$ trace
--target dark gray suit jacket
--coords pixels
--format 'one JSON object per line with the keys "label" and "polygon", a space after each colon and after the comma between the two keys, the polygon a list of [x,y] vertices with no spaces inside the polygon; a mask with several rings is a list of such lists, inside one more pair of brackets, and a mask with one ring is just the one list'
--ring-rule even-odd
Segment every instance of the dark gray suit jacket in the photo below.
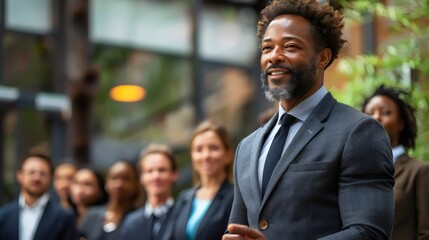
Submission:
{"label": "dark gray suit jacket", "polygon": [[[34,236],[34,240],[73,240],[77,239],[77,234],[75,218],[72,212],[64,209],[51,198],[48,202],[45,208]],[[19,204],[17,200],[0,208],[0,240],[19,240]]]}
{"label": "dark gray suit jacket", "polygon": [[[122,224],[119,240],[150,240],[151,238],[151,226],[149,218],[144,215],[144,207],[139,209],[132,212],[127,215]],[[159,231],[157,239],[152,239],[153,240],[167,240],[171,239],[172,235],[174,220],[174,216],[176,209],[176,204],[171,207],[164,220]]]}
{"label": "dark gray suit jacket", "polygon": [[[105,233],[103,229],[104,223],[104,217],[107,210],[107,205],[103,205],[101,206],[96,206],[89,208],[84,218],[80,227],[79,232],[88,240],[118,240],[120,233],[120,229],[122,225],[123,221],[117,227],[113,232]],[[125,219],[126,215],[122,218]]]}
{"label": "dark gray suit jacket", "polygon": [[387,134],[381,125],[374,119],[346,105],[338,103],[329,92],[316,107],[301,127],[279,161],[268,184],[265,196],[262,198],[257,175],[258,159],[266,137],[276,122],[277,114],[264,126],[260,128],[244,139],[237,148],[234,168],[235,180],[234,200],[230,222],[244,224],[260,230],[269,240],[284,239],[302,240],[317,239],[359,240],[364,239],[389,239],[392,230],[394,210],[393,189],[393,173],[392,154]]}
{"label": "dark gray suit jacket", "polygon": [[[226,181],[225,181],[217,193],[202,219],[198,227],[195,239],[202,240],[220,240],[227,226],[229,217],[230,215],[233,198],[233,185]],[[195,196],[196,188],[185,190],[178,198],[177,203],[178,210],[177,217],[175,221],[174,236],[174,240],[182,240],[187,239],[186,228],[191,211],[193,200]]]}

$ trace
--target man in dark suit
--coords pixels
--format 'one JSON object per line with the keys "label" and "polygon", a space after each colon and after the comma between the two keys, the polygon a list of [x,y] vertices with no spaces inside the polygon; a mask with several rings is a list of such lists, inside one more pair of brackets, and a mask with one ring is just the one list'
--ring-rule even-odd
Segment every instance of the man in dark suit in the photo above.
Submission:
{"label": "man in dark suit", "polygon": [[324,71],[338,55],[340,49],[346,41],[342,38],[343,16],[332,8],[328,3],[314,0],[274,0],[261,12],[262,16],[258,24],[258,37],[260,38],[262,81],[268,99],[279,102],[278,112],[263,126],[241,141],[237,149],[234,169],[235,179],[234,200],[228,228],[229,234],[224,234],[223,239],[292,239],[296,240],[321,239],[327,240],[378,239],[389,239],[392,229],[394,209],[393,202],[393,171],[392,156],[387,135],[383,128],[377,121],[353,108],[337,102],[324,86]]}
{"label": "man in dark suit", "polygon": [[55,201],[49,196],[49,192],[53,170],[49,156],[37,153],[29,153],[23,160],[17,174],[17,179],[21,188],[19,199],[0,208],[0,239],[15,240],[71,240],[77,239],[77,233],[75,219],[73,213],[64,209]]}
{"label": "man in dark suit", "polygon": [[173,186],[178,178],[177,163],[172,151],[167,145],[161,144],[149,144],[142,152],[137,166],[140,172],[140,180],[145,190],[147,198],[146,203],[142,208],[128,214],[124,220],[121,229],[120,240],[138,240],[142,239],[155,240],[166,240],[172,237],[174,222],[174,211]]}

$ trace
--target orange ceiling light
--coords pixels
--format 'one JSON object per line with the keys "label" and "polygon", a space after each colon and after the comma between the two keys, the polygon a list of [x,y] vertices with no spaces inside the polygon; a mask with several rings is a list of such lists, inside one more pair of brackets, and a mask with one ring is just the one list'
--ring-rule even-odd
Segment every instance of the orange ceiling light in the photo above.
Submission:
{"label": "orange ceiling light", "polygon": [[136,102],[141,100],[145,97],[146,93],[144,88],[140,86],[134,85],[120,85],[113,87],[110,91],[110,95],[113,100],[120,102]]}

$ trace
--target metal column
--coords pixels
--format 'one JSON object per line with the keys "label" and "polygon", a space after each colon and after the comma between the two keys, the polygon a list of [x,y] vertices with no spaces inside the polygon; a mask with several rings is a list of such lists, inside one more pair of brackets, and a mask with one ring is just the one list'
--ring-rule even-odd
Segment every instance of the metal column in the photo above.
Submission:
{"label": "metal column", "polygon": [[[4,177],[5,165],[4,156],[5,158],[4,147],[5,142],[4,140],[5,136],[4,129],[4,123],[5,111],[7,110],[0,107],[0,194],[0,204],[4,203],[5,199],[5,188]],[[4,83],[3,82],[3,78],[4,74],[3,69],[4,45],[3,43],[4,33],[4,22],[5,18],[4,15],[5,11],[4,9],[5,5],[4,0],[0,0],[0,84]]]}

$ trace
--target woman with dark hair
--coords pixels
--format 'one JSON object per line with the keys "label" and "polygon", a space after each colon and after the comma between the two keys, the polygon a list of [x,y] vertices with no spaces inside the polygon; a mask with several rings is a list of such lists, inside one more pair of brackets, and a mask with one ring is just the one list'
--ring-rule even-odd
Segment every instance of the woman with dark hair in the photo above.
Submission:
{"label": "woman with dark hair", "polygon": [[393,240],[404,240],[429,239],[429,192],[427,188],[429,185],[429,164],[417,160],[410,157],[407,153],[408,150],[415,148],[415,141],[417,134],[417,127],[415,115],[415,109],[401,98],[409,93],[394,88],[386,87],[382,85],[375,90],[375,92],[365,100],[361,110],[373,117],[381,123],[389,136],[392,149],[395,168],[394,178],[395,178],[394,192],[395,196],[395,218],[392,237]]}
{"label": "woman with dark hair", "polygon": [[70,202],[70,187],[73,180],[73,175],[77,172],[78,168],[72,163],[64,162],[55,167],[53,180],[53,184],[55,195],[58,199],[59,203],[65,208],[71,208],[73,207]]}
{"label": "woman with dark hair", "polygon": [[137,207],[136,205],[141,193],[139,185],[139,179],[137,171],[133,164],[129,162],[120,160],[109,167],[105,180],[105,189],[108,195],[108,202],[104,205],[96,206],[89,208],[84,218],[80,227],[80,231],[87,240],[117,240],[119,237],[121,224],[126,215]]}
{"label": "woman with dark hair", "polygon": [[78,170],[74,175],[72,183],[70,187],[70,199],[74,210],[75,210],[78,228],[80,228],[82,221],[86,214],[89,207],[103,204],[107,202],[107,194],[104,187],[104,181],[101,175],[95,170],[89,167],[83,167]]}
{"label": "woman with dark hair", "polygon": [[194,187],[186,190],[180,195],[177,201],[177,205],[178,213],[175,222],[174,235],[174,239],[179,240],[220,240],[227,226],[233,199],[232,171],[233,155],[233,149],[232,142],[225,128],[210,121],[206,120],[198,125],[193,134],[190,143],[190,152],[192,163],[194,178]]}

